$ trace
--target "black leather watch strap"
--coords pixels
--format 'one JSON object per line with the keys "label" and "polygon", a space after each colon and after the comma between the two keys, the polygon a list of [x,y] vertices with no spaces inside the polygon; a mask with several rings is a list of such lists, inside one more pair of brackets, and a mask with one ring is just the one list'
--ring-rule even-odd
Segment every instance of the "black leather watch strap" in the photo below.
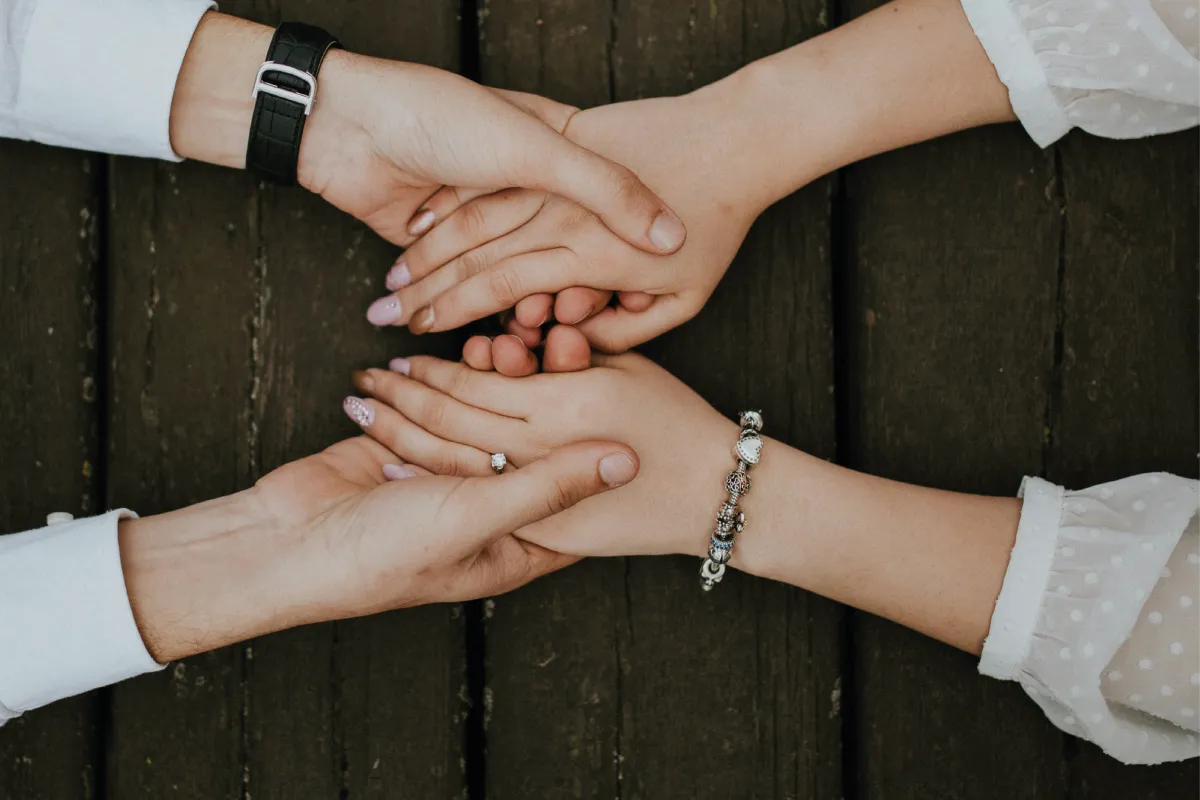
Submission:
{"label": "black leather watch strap", "polygon": [[[340,46],[329,33],[319,28],[301,23],[288,22],[280,25],[275,32],[255,85],[256,100],[251,122],[246,157],[246,167],[254,175],[277,184],[292,185],[296,183],[301,138],[308,113],[316,97],[316,77],[328,49]],[[272,67],[287,67],[302,74],[295,74]]]}

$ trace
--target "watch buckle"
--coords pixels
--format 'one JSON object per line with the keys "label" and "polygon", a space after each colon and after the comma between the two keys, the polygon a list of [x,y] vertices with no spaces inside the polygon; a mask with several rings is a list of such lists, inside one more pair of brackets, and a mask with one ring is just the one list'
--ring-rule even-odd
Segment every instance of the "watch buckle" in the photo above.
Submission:
{"label": "watch buckle", "polygon": [[[303,105],[305,117],[310,115],[315,98],[317,85],[315,76],[311,74],[278,62],[268,61],[261,65],[257,73],[251,99],[256,101],[259,94],[263,93],[289,100]],[[296,78],[306,83],[309,88],[308,95],[286,89],[265,81],[264,77],[267,72],[279,72]]]}

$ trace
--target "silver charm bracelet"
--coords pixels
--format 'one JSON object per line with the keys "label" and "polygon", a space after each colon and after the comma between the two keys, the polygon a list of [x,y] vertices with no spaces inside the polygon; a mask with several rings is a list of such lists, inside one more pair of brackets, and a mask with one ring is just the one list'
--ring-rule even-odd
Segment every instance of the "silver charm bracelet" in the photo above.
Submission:
{"label": "silver charm bracelet", "polygon": [[751,484],[749,470],[759,462],[764,442],[760,435],[763,425],[761,411],[746,411],[741,413],[739,420],[741,430],[733,451],[737,461],[737,467],[726,476],[725,485],[728,496],[719,509],[715,529],[711,536],[709,551],[700,571],[703,591],[709,591],[723,579],[727,563],[731,560],[735,539],[744,529],[746,515],[738,509],[738,502],[750,489]]}

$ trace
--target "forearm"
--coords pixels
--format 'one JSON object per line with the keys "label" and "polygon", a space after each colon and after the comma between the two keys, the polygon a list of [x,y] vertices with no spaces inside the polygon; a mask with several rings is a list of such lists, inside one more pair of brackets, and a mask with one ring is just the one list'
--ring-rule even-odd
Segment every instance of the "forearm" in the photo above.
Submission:
{"label": "forearm", "polygon": [[119,530],[121,561],[131,608],[148,652],[161,664],[288,627],[283,598],[266,591],[272,570],[287,556],[286,546],[273,550],[272,543],[279,543],[276,527],[254,501],[254,489],[168,513],[121,522]]}
{"label": "forearm", "polygon": [[819,176],[869,156],[967,128],[1014,119],[1007,92],[975,36],[957,0],[896,0],[829,32],[757,62],[695,94],[720,107],[739,133],[745,168],[741,172],[763,208]]}
{"label": "forearm", "polygon": [[1007,567],[1022,504],[1015,498],[986,497],[918,487],[851,471],[772,441],[754,475],[754,491],[743,504],[748,518],[747,533],[739,539],[732,565],[752,573],[789,583],[891,620],[972,653],[979,653]]}

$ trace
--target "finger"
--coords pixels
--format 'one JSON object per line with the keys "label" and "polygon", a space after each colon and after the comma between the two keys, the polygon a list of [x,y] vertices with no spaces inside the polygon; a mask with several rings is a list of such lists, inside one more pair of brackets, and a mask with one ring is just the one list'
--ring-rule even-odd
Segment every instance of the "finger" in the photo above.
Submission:
{"label": "finger", "polygon": [[555,292],[574,284],[578,276],[578,257],[569,249],[562,247],[528,253],[508,258],[451,287],[434,298],[431,303],[413,314],[409,324],[410,331],[417,334],[429,332],[450,330],[514,306],[519,300],[532,294]]}
{"label": "finger", "polygon": [[408,375],[414,380],[419,381],[467,404],[512,418],[525,419],[529,406],[529,387],[522,382],[507,379],[492,372],[475,371],[466,365],[429,356],[414,356],[407,359]]}
{"label": "finger", "polygon": [[694,314],[676,294],[658,296],[647,311],[631,312],[622,307],[608,308],[577,326],[594,348],[609,353],[619,353],[653,338],[690,319]]}
{"label": "finger", "polygon": [[542,293],[529,296],[520,300],[513,309],[513,318],[525,328],[538,328],[549,320],[550,314],[555,301],[555,296],[547,293]]}
{"label": "finger", "polygon": [[543,356],[543,371],[548,373],[557,372],[572,372],[587,369],[591,364],[591,348],[585,336],[578,328],[567,325],[556,325],[547,334]]}
{"label": "finger", "polygon": [[537,373],[538,364],[536,357],[518,337],[510,335],[496,337],[491,344],[491,359],[496,371],[502,375],[509,377],[523,377]]}
{"label": "finger", "polygon": [[442,187],[417,208],[405,226],[409,241],[407,246],[446,219],[461,206],[476,198],[490,193],[495,190],[446,186]]}
{"label": "finger", "polygon": [[402,464],[388,463],[383,465],[382,470],[382,474],[387,481],[402,480],[413,477],[433,475],[430,471],[416,465],[410,464]]}
{"label": "finger", "polygon": [[503,99],[539,119],[560,134],[564,132],[571,118],[580,111],[579,107],[564,104],[542,96],[524,92],[502,89],[491,89]]}
{"label": "finger", "polygon": [[560,553],[511,536],[502,537],[488,544],[469,564],[469,568],[463,571],[457,596],[464,600],[497,595],[511,591],[549,573],[577,562],[579,557]]}
{"label": "finger", "polygon": [[633,292],[618,292],[618,298],[620,305],[629,311],[638,312],[647,310],[654,303],[655,295],[644,292],[635,291]]}
{"label": "finger", "polygon": [[507,334],[514,336],[520,340],[526,348],[532,348],[536,347],[542,343],[542,330],[539,326],[530,328],[522,325],[514,319],[509,319],[504,324],[504,328]]}
{"label": "finger", "polygon": [[343,406],[347,415],[362,428],[367,435],[389,449],[404,462],[420,466],[436,474],[468,477],[494,474],[490,466],[490,454],[472,447],[440,439],[426,431],[385,404],[370,398],[365,399],[351,396],[345,399]]}
{"label": "finger", "polygon": [[584,287],[570,287],[558,293],[555,298],[554,311],[554,317],[558,322],[570,325],[574,325],[594,315],[608,306],[613,293]]}
{"label": "finger", "polygon": [[[404,253],[400,260],[406,268],[411,282],[419,281],[437,269],[466,253],[518,228],[534,217],[542,207],[546,197],[544,193],[518,189],[508,189],[471,200],[452,212]],[[388,288],[393,291],[402,287],[393,283],[390,272]]]}
{"label": "finger", "polygon": [[632,245],[648,252],[658,254],[673,253],[681,247],[686,236],[685,228],[675,213],[631,171],[561,137],[530,150],[530,155],[525,159],[521,185],[543,189],[570,199],[596,213],[613,232]]}
{"label": "finger", "polygon": [[508,443],[524,440],[524,422],[472,406],[426,384],[390,370],[370,369],[353,373],[353,384],[362,392],[386,404],[412,422],[441,439],[466,445],[491,453],[504,451]]}
{"label": "finger", "polygon": [[638,470],[637,455],[628,446],[605,442],[583,442],[565,446],[510,473],[470,482],[458,492],[465,500],[457,505],[454,513],[464,515],[464,528],[469,520],[484,529],[486,539],[494,539],[556,514],[591,496],[625,484],[634,479]]}
{"label": "finger", "polygon": [[483,371],[493,371],[491,339],[485,336],[473,336],[465,343],[463,351],[463,361],[473,369]]}

